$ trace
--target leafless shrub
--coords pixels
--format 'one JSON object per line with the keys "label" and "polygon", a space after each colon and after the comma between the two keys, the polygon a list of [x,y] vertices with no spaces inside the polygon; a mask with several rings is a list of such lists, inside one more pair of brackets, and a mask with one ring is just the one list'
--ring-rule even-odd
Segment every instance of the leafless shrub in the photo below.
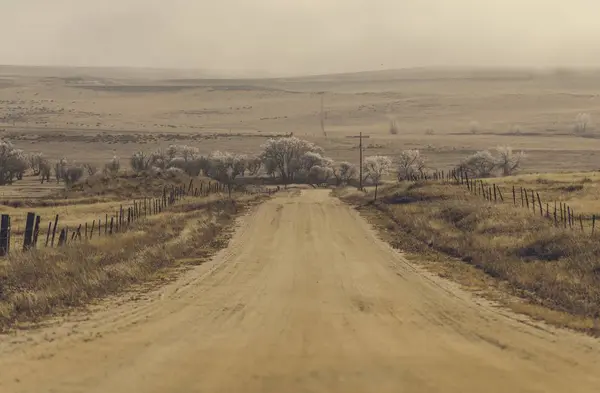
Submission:
{"label": "leafless shrub", "polygon": [[375,186],[374,202],[377,198],[378,186],[381,182],[382,177],[390,172],[392,165],[392,160],[386,156],[373,156],[367,157],[364,161],[364,171],[366,179],[370,179],[370,180]]}
{"label": "leafless shrub", "polygon": [[587,113],[579,113],[576,117],[574,127],[574,132],[577,134],[584,134],[589,131],[592,121],[591,116]]}
{"label": "leafless shrub", "polygon": [[419,150],[405,150],[400,153],[398,160],[397,173],[397,177],[399,181],[408,180],[415,175],[422,174],[425,168],[425,161],[421,154]]}
{"label": "leafless shrub", "polygon": [[247,157],[244,155],[237,155],[232,153],[216,151],[209,156],[210,167],[209,176],[227,185],[228,191],[230,197],[237,178],[243,174],[245,170]]}
{"label": "leafless shrub", "polygon": [[49,182],[50,181],[51,171],[51,167],[50,162],[46,160],[45,162],[40,163],[39,171],[40,169],[40,178],[42,185],[45,180]]}
{"label": "leafless shrub", "polygon": [[389,133],[392,135],[397,135],[399,132],[399,128],[395,119],[390,121],[389,129]]}
{"label": "leafless shrub", "polygon": [[41,168],[50,163],[49,162],[44,156],[43,153],[32,153],[27,156],[29,166],[32,170],[34,176],[39,176],[41,172]]}
{"label": "leafless shrub", "polygon": [[113,156],[113,158],[106,163],[104,169],[105,174],[115,175],[119,172],[120,168],[120,161],[118,157],[117,156]]}
{"label": "leafless shrub", "polygon": [[496,161],[492,154],[487,150],[477,152],[470,156],[465,159],[460,165],[461,170],[467,173],[468,176],[473,178],[490,177],[496,166]]}
{"label": "leafless shrub", "polygon": [[308,173],[308,179],[311,184],[317,184],[317,185],[326,183],[333,177],[334,173],[333,169],[328,166],[324,166],[316,165],[312,167]]}
{"label": "leafless shrub", "polygon": [[262,162],[260,157],[256,156],[254,157],[249,158],[246,162],[246,169],[249,175],[252,176],[257,176],[260,171],[262,167]]}
{"label": "leafless shrub", "polygon": [[55,163],[55,174],[56,182],[58,183],[65,178],[66,174],[65,174],[67,169],[68,163],[67,159],[66,158],[62,158]]}
{"label": "leafless shrub", "polygon": [[71,185],[75,183],[81,179],[83,177],[84,173],[84,168],[81,166],[77,166],[73,165],[75,166],[70,166],[66,168],[63,172],[63,181],[64,181],[66,185]]}
{"label": "leafless shrub", "polygon": [[509,133],[513,135],[520,135],[522,134],[522,130],[520,126],[516,124],[515,124],[511,126]]}
{"label": "leafless shrub", "polygon": [[428,128],[427,130],[426,128],[425,135],[433,135],[435,134],[435,130],[432,128]]}
{"label": "leafless shrub", "polygon": [[503,176],[509,176],[513,174],[518,169],[521,164],[524,157],[524,152],[514,153],[511,146],[498,146],[495,150],[495,163],[498,168],[502,171]]}
{"label": "leafless shrub", "polygon": [[333,170],[333,175],[335,176],[338,185],[347,184],[356,177],[357,173],[357,168],[352,164],[348,162],[340,162]]}
{"label": "leafless shrub", "polygon": [[470,156],[460,164],[460,168],[464,171],[471,177],[490,177],[496,170],[500,170],[503,176],[509,176],[519,169],[525,156],[523,152],[514,153],[510,146],[499,146],[494,149],[494,154],[487,150],[478,152]]}
{"label": "leafless shrub", "polygon": [[16,149],[12,143],[8,141],[0,140],[0,185],[4,185],[12,183],[16,179],[21,180],[25,171],[28,169],[28,161],[26,156],[22,150]]}
{"label": "leafless shrub", "polygon": [[144,151],[138,151],[133,154],[130,159],[130,164],[132,169],[136,172],[141,172],[146,170],[150,168],[151,164],[151,156],[147,155]]}
{"label": "leafless shrub", "polygon": [[271,138],[262,146],[263,150],[261,158],[267,172],[273,176],[279,176],[282,181],[286,184],[293,182],[302,171],[304,169],[302,160],[306,153],[317,153],[322,154],[323,150],[318,146],[313,143],[294,137]]}
{"label": "leafless shrub", "polygon": [[471,121],[469,127],[470,132],[473,134],[478,134],[481,130],[480,124],[476,121]]}

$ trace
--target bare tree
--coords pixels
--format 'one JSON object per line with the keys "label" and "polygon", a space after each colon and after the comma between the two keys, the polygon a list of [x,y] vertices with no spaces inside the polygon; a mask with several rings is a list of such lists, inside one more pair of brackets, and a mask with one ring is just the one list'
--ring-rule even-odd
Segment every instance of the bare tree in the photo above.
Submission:
{"label": "bare tree", "polygon": [[151,165],[151,156],[142,151],[138,151],[133,154],[130,159],[130,164],[132,169],[136,172],[141,172],[150,169]]}
{"label": "bare tree", "polygon": [[246,171],[247,169],[249,175],[252,176],[257,176],[260,171],[262,166],[262,162],[260,157],[259,156],[255,156],[255,157],[248,158],[246,162]]}
{"label": "bare tree", "polygon": [[209,176],[214,179],[226,184],[228,188],[228,193],[230,198],[237,178],[242,175],[245,170],[247,157],[243,155],[237,155],[227,152],[215,151],[209,157],[210,165]]}
{"label": "bare tree", "polygon": [[34,177],[35,176],[39,176],[41,172],[41,168],[49,161],[44,157],[43,153],[32,153],[28,155],[28,164],[31,169],[32,169]]}
{"label": "bare tree", "polygon": [[64,180],[66,170],[68,165],[68,160],[67,162],[66,158],[61,158],[60,160],[55,163],[55,177],[58,184],[60,180]]}
{"label": "bare tree", "polygon": [[374,202],[377,200],[378,186],[381,182],[382,177],[390,172],[392,165],[392,160],[386,156],[373,156],[367,157],[364,161],[364,171],[366,176],[375,186]]}
{"label": "bare tree", "polygon": [[490,176],[496,167],[496,160],[492,154],[487,150],[477,152],[463,160],[460,165],[459,168],[466,173],[468,176],[473,178],[488,177]]}
{"label": "bare tree", "polygon": [[162,170],[166,169],[168,161],[166,152],[161,149],[159,149],[150,154],[149,159],[150,167],[156,168]]}
{"label": "bare tree", "polygon": [[312,166],[307,176],[310,183],[313,184],[319,185],[327,183],[334,173],[332,167],[327,166],[314,165],[316,166]]}
{"label": "bare tree", "polygon": [[574,132],[578,134],[584,134],[588,131],[591,126],[592,121],[591,116],[587,113],[580,113],[576,116],[574,128]]}
{"label": "bare tree", "polygon": [[348,162],[340,162],[333,170],[333,174],[337,181],[338,185],[343,184],[347,184],[356,177],[358,171],[356,167],[352,164]]}
{"label": "bare tree", "polygon": [[22,179],[24,173],[28,167],[28,161],[27,157],[22,150],[16,149],[12,143],[8,141],[0,140],[0,185],[11,184],[15,179],[20,180]]}
{"label": "bare tree", "polygon": [[50,181],[51,171],[51,166],[49,161],[45,161],[41,163],[40,164],[40,179],[42,184],[43,184],[45,180],[49,182]]}
{"label": "bare tree", "polygon": [[397,135],[399,131],[399,128],[395,119],[392,119],[390,122],[389,129],[389,133],[392,135]]}
{"label": "bare tree", "polygon": [[119,172],[120,168],[120,158],[115,155],[113,158],[106,163],[104,168],[104,172],[108,174],[115,175]]}
{"label": "bare tree", "polygon": [[322,154],[323,150],[313,143],[294,137],[271,138],[262,146],[263,150],[261,157],[266,169],[272,171],[274,175],[278,175],[286,185],[294,181],[303,168],[302,161],[302,157],[309,152]]}
{"label": "bare tree", "polygon": [[410,180],[414,176],[418,174],[422,174],[425,168],[425,161],[421,154],[419,150],[405,150],[400,153],[398,161],[397,171],[397,175],[398,181],[406,180]]}
{"label": "bare tree", "polygon": [[495,150],[496,155],[495,159],[495,163],[498,168],[502,170],[503,176],[509,176],[513,174],[519,167],[525,155],[522,151],[518,153],[514,153],[512,147],[508,146],[498,146]]}
{"label": "bare tree", "polygon": [[63,172],[62,171],[63,180],[66,186],[72,185],[78,181],[83,177],[84,172],[84,168],[81,166],[71,165],[73,166],[67,166]]}

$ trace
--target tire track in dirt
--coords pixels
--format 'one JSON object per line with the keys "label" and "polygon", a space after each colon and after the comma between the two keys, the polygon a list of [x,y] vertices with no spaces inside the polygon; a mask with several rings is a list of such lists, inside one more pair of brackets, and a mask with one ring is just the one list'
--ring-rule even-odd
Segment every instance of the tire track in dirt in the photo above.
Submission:
{"label": "tire track in dirt", "polygon": [[[357,213],[322,190],[307,190],[282,194],[262,204],[242,220],[228,248],[218,253],[214,259],[183,274],[179,279],[135,301],[109,302],[91,315],[59,325],[20,334],[17,341],[13,337],[0,338],[0,392],[149,392],[182,391],[223,392],[529,392],[597,392],[600,385],[600,345],[595,339],[567,331],[551,328],[515,315],[461,290],[454,284],[420,270],[384,243]],[[80,333],[68,335],[71,328]]]}

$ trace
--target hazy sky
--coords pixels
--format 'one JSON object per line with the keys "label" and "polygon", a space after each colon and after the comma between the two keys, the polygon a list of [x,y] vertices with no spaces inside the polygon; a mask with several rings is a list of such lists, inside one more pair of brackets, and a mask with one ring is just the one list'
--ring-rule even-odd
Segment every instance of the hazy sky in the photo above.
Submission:
{"label": "hazy sky", "polygon": [[596,0],[0,0],[0,64],[73,65],[98,66],[140,66],[264,71],[276,74],[295,74],[337,72],[422,66],[600,66],[600,1]]}

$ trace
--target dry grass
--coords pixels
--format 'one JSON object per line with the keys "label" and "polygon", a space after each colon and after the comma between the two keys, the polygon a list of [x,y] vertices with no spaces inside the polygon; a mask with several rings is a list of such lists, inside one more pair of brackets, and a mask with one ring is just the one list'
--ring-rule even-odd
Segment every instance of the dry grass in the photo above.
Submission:
{"label": "dry grass", "polygon": [[571,172],[567,173],[529,174],[502,178],[488,179],[487,182],[492,182],[500,186],[506,194],[511,190],[514,185],[518,191],[522,187],[539,193],[543,202],[549,202],[552,210],[554,201],[567,203],[570,207],[574,209],[577,215],[582,214],[585,220],[590,220],[592,215],[595,214],[600,217],[600,172]]}
{"label": "dry grass", "polygon": [[[183,174],[143,174],[123,173],[118,176],[112,176],[98,175],[59,193],[38,199],[5,201],[0,206],[0,214],[10,214],[12,231],[14,240],[13,249],[18,249],[21,236],[24,232],[27,213],[32,211],[41,217],[40,234],[40,239],[45,239],[48,229],[48,224],[53,221],[58,214],[60,228],[77,228],[80,224],[84,228],[86,222],[91,229],[92,223],[105,222],[106,215],[114,217],[122,206],[125,210],[133,205],[133,201],[162,196],[164,187],[178,186],[188,187],[191,179],[194,187],[206,186],[210,180],[198,177],[192,179],[188,176]],[[197,198],[201,200],[212,200],[221,198],[220,194]]]}
{"label": "dry grass", "polygon": [[[451,258],[454,264],[445,266],[438,271],[469,286],[484,289],[491,280],[500,288],[528,300],[530,312],[539,317],[564,325],[564,320],[570,321],[569,326],[582,329],[593,329],[592,319],[600,317],[600,243],[594,238],[576,231],[554,228],[548,221],[524,209],[516,208],[508,204],[495,205],[469,194],[461,187],[432,184],[406,184],[390,186],[382,190],[380,203],[369,204],[370,196],[353,193],[341,197],[347,201],[358,204],[363,212],[369,212],[389,219],[384,225],[387,239],[394,245],[404,250],[418,254],[435,252]],[[472,270],[464,271],[455,261],[462,261],[463,266],[471,266],[484,276],[474,274]],[[521,309],[525,306],[514,306]]]}
{"label": "dry grass", "polygon": [[240,197],[235,204],[221,200],[205,201],[201,204],[193,200],[177,206],[177,210],[155,216],[151,220],[139,222],[132,231],[116,236],[98,238],[92,242],[56,249],[45,249],[33,252],[12,254],[0,264],[0,328],[5,328],[22,321],[35,321],[41,317],[70,307],[82,305],[94,298],[119,291],[133,284],[151,280],[167,268],[188,264],[200,264],[217,249],[226,246],[226,239],[222,237],[224,229],[232,224],[234,216],[250,203],[262,197]]}

